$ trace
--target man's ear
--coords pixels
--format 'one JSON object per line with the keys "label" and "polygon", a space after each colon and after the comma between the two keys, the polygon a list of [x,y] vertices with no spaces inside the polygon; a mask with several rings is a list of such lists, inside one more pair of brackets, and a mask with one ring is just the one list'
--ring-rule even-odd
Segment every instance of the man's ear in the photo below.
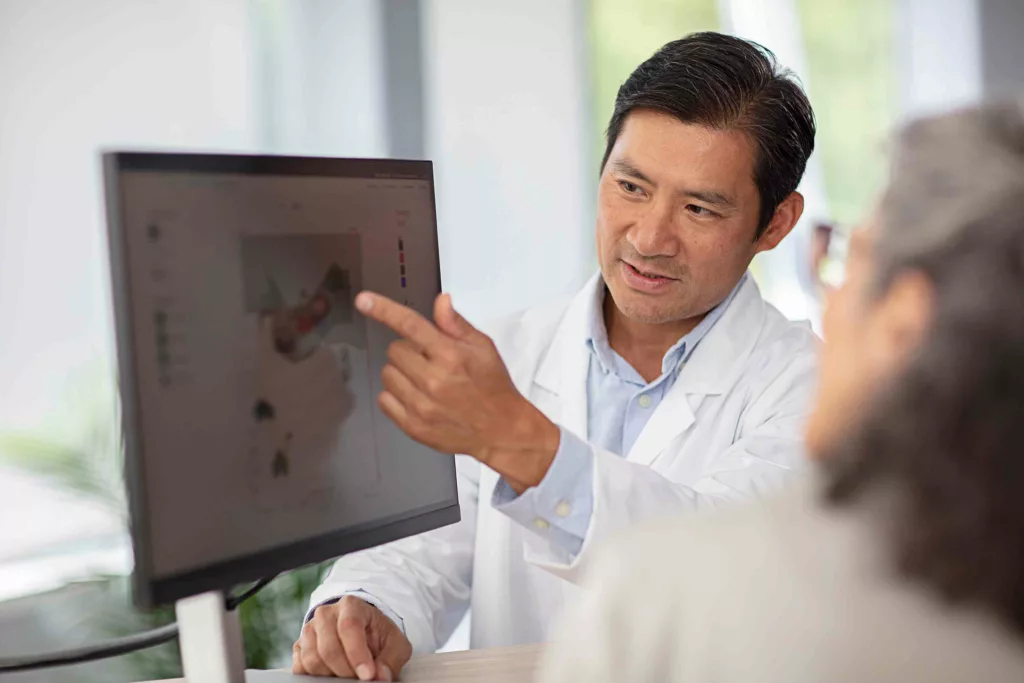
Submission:
{"label": "man's ear", "polygon": [[787,196],[776,208],[773,216],[764,232],[756,242],[756,254],[773,249],[790,233],[801,216],[804,208],[804,199],[801,193],[794,191]]}

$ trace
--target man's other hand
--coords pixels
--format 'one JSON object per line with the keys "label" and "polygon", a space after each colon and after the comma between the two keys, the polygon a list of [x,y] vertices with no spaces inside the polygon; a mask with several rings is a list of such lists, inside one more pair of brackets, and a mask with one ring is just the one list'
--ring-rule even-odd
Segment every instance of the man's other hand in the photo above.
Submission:
{"label": "man's other hand", "polygon": [[312,619],[304,625],[300,638],[293,646],[293,673],[344,678],[357,678],[363,681],[394,681],[411,656],[412,646],[399,627],[375,607],[356,597],[346,596],[336,603],[318,607]]}

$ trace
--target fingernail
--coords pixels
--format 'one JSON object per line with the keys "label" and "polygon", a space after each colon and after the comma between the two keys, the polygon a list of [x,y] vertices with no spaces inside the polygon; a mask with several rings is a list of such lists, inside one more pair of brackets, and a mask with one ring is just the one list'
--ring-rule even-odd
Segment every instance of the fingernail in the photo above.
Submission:
{"label": "fingernail", "polygon": [[385,664],[378,664],[378,671],[381,682],[382,681],[390,682],[394,680],[392,672],[389,667]]}
{"label": "fingernail", "polygon": [[370,668],[367,664],[361,664],[356,667],[355,671],[358,677],[362,681],[369,681],[373,679],[373,674]]}
{"label": "fingernail", "polygon": [[372,297],[365,293],[360,293],[355,300],[356,308],[362,312],[367,312],[372,309],[373,304]]}

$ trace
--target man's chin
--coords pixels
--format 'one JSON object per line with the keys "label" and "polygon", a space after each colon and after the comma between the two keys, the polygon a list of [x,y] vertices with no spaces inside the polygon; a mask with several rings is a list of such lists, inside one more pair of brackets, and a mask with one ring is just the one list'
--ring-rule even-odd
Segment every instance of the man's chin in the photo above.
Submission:
{"label": "man's chin", "polygon": [[652,305],[648,302],[627,302],[625,306],[619,306],[620,312],[630,320],[639,323],[655,325],[676,322],[686,317],[677,310],[670,310],[663,306]]}

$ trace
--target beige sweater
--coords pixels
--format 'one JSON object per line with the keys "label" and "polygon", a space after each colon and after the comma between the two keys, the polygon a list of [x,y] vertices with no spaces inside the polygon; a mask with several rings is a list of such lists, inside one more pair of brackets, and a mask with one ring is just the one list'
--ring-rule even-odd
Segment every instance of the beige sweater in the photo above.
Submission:
{"label": "beige sweater", "polygon": [[591,683],[633,682],[800,683],[1020,682],[1024,681],[1024,640],[975,610],[947,608],[922,588],[895,577],[879,537],[882,505],[876,500],[852,509],[827,508],[818,501],[814,482],[808,481],[773,501],[740,506],[649,526],[606,547],[589,578],[589,589],[572,611],[564,616],[555,643],[547,649],[540,679],[545,683],[576,681]]}

